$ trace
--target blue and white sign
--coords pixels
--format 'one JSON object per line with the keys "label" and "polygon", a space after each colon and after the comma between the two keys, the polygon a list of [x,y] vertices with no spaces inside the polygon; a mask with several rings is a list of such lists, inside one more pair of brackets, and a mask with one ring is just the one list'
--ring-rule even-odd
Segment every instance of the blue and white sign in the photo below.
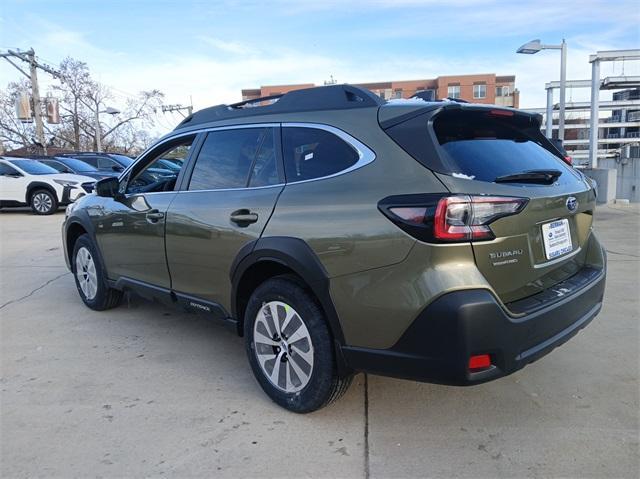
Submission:
{"label": "blue and white sign", "polygon": [[548,223],[542,225],[542,233],[546,257],[548,259],[554,259],[572,251],[573,249],[570,231],[569,221],[566,218]]}

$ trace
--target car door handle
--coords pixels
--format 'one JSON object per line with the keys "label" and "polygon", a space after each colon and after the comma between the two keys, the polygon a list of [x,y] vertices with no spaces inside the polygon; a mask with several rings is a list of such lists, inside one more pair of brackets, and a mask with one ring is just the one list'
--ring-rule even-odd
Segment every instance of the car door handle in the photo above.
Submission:
{"label": "car door handle", "polygon": [[151,223],[155,223],[159,221],[160,219],[164,218],[164,213],[154,209],[146,213],[146,217],[147,221]]}
{"label": "car door handle", "polygon": [[230,218],[231,221],[242,227],[247,226],[258,221],[258,214],[252,212],[247,209],[241,209],[231,213]]}

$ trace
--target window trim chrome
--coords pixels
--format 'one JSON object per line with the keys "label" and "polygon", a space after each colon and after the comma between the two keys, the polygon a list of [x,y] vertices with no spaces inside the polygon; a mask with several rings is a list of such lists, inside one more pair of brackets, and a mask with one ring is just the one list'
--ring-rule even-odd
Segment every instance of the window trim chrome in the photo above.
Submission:
{"label": "window trim chrome", "polygon": [[[342,140],[355,150],[359,157],[356,163],[349,167],[327,176],[302,180],[281,183],[254,187],[243,187],[219,189],[193,190],[180,190],[172,192],[177,194],[196,192],[230,191],[264,189],[324,180],[343,175],[361,168],[371,163],[376,159],[376,155],[369,147],[341,129],[327,124],[308,122],[285,122],[279,123],[270,122],[266,123],[258,123],[238,124],[215,127],[206,127],[192,130],[174,135],[168,136],[149,147],[139,155],[134,162],[121,173],[119,179],[124,178],[135,165],[139,159],[163,144],[185,136],[195,135],[217,131],[254,128],[283,128],[287,127],[316,129],[326,131],[333,134]],[[171,192],[149,192],[140,194],[166,193]]]}

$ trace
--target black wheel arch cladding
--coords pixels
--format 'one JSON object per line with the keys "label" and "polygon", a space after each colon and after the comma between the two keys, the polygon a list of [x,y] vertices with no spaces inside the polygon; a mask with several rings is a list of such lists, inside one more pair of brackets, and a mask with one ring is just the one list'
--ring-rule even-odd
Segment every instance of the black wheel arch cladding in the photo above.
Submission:
{"label": "black wheel arch cladding", "polygon": [[335,341],[340,345],[344,345],[344,337],[337,313],[331,299],[329,290],[330,282],[328,274],[316,255],[308,244],[300,238],[278,236],[261,238],[245,245],[239,252],[231,265],[230,274],[232,285],[231,301],[232,307],[232,313],[241,323],[242,319],[238,317],[238,288],[244,275],[252,266],[263,261],[270,261],[286,267],[298,275],[315,296],[319,302],[328,320],[330,329]]}

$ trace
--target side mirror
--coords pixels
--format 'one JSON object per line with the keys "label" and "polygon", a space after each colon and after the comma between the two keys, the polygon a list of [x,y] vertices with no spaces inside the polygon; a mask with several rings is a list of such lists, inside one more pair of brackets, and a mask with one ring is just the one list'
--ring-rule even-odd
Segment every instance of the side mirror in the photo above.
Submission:
{"label": "side mirror", "polygon": [[96,182],[95,189],[97,196],[106,197],[117,198],[121,196],[118,190],[119,188],[119,182],[117,177],[109,177],[100,180]]}
{"label": "side mirror", "polygon": [[121,172],[123,171],[123,167],[115,165],[113,165],[112,168],[113,171],[117,172]]}

